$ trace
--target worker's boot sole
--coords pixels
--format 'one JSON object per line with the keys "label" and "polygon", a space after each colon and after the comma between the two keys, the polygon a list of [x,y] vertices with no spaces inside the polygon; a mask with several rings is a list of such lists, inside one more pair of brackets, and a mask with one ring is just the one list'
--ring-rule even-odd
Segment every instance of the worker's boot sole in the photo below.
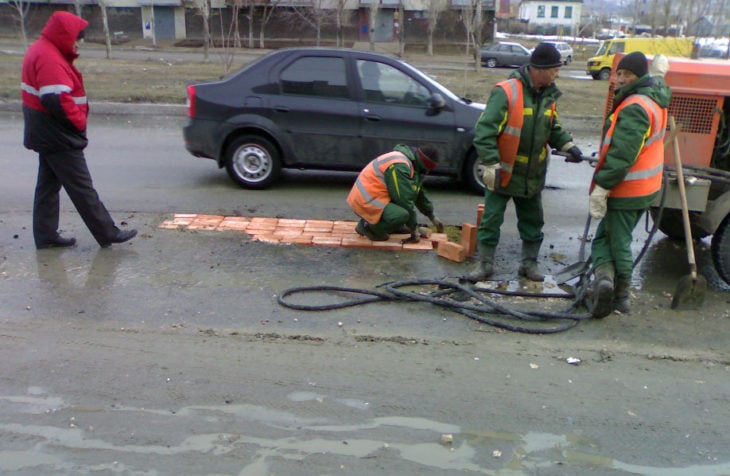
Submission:
{"label": "worker's boot sole", "polygon": [[597,281],[594,291],[592,315],[595,318],[603,318],[609,315],[613,309],[613,300],[614,294],[613,283],[609,280],[602,279]]}

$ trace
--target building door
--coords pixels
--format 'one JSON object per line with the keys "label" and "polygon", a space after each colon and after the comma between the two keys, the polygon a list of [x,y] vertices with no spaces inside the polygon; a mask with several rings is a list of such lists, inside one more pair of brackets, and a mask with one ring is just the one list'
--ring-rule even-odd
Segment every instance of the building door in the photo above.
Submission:
{"label": "building door", "polygon": [[175,39],[175,24],[174,7],[154,6],[155,32],[155,37],[157,40],[164,39]]}

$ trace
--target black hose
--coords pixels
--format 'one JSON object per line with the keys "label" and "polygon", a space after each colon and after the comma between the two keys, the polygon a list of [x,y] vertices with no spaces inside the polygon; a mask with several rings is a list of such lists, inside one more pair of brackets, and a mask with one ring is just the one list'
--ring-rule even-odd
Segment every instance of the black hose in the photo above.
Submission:
{"label": "black hose", "polygon": [[[475,288],[447,280],[421,279],[385,283],[381,285],[387,292],[332,286],[315,286],[291,288],[280,294],[277,300],[280,305],[292,309],[308,311],[324,311],[383,301],[427,302],[453,311],[485,324],[511,331],[535,334],[550,334],[564,331],[576,326],[580,321],[591,318],[590,314],[577,312],[576,302],[562,312],[532,311],[516,310],[487,298],[484,293],[513,294],[503,291]],[[359,294],[372,296],[360,299],[348,299],[342,302],[322,305],[305,305],[288,302],[286,298],[296,294],[322,291],[349,294]],[[519,293],[522,295],[536,297],[573,298],[573,294],[559,294]],[[402,289],[409,286],[436,286],[436,290],[429,292],[415,292]],[[463,303],[464,296],[474,299],[478,304]]]}

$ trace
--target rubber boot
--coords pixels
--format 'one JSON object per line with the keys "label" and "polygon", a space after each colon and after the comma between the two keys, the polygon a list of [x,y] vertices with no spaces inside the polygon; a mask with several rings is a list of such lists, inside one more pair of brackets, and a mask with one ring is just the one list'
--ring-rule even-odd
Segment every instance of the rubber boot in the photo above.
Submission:
{"label": "rubber boot", "polygon": [[614,294],[614,310],[627,315],[630,311],[630,278],[616,276]]}
{"label": "rubber boot", "polygon": [[476,269],[465,277],[468,281],[475,282],[483,281],[485,280],[494,274],[494,258],[496,250],[496,246],[488,245],[478,241],[477,244],[479,259]]}
{"label": "rubber boot", "polygon": [[595,278],[593,288],[593,301],[592,316],[595,318],[601,318],[605,317],[611,313],[613,309],[614,289],[614,277],[615,271],[612,263],[604,263],[596,268],[594,272]]}
{"label": "rubber boot", "polygon": [[521,264],[519,268],[518,274],[532,281],[536,281],[540,282],[544,280],[544,275],[539,270],[537,261],[541,243],[541,241],[533,242],[522,242],[522,251]]}

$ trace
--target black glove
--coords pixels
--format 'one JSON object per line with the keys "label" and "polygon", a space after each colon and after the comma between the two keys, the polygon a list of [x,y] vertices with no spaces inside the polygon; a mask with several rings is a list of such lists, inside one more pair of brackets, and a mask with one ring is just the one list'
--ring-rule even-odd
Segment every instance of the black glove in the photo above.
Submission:
{"label": "black glove", "polygon": [[565,152],[569,155],[565,158],[565,162],[574,163],[580,163],[583,159],[583,155],[580,149],[576,146],[572,146]]}
{"label": "black glove", "polygon": [[418,232],[416,231],[417,232],[412,232],[410,237],[401,240],[401,244],[416,243],[420,242],[420,238]]}

